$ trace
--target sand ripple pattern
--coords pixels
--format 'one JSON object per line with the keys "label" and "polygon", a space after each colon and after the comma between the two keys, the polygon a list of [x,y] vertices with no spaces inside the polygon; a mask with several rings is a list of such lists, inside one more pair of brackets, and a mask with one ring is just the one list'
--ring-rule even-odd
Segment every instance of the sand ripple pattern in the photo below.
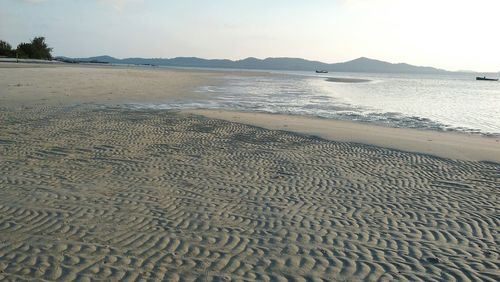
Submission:
{"label": "sand ripple pattern", "polygon": [[117,281],[360,281],[499,281],[499,211],[500,165],[495,163],[457,161],[357,144],[333,142],[311,137],[164,111],[133,111],[89,106],[59,107],[38,107],[21,109],[2,108],[0,114],[0,280]]}

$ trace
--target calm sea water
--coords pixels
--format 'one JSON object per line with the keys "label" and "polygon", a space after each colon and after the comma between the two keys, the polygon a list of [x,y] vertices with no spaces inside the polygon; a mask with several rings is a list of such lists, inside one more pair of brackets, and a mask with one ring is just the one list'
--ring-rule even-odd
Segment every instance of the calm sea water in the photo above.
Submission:
{"label": "calm sea water", "polygon": [[[220,109],[303,115],[374,123],[397,127],[419,128],[442,131],[458,131],[491,135],[500,135],[500,82],[490,82],[476,81],[474,75],[432,76],[426,75],[338,73],[320,74],[301,72],[275,72],[271,75],[255,73],[255,75],[238,75],[236,71],[234,75],[218,77],[212,85],[203,86],[195,91],[206,94],[209,99],[142,105],[147,107],[171,109],[198,108]],[[341,83],[325,81],[327,77],[367,79],[371,82],[357,83]]]}

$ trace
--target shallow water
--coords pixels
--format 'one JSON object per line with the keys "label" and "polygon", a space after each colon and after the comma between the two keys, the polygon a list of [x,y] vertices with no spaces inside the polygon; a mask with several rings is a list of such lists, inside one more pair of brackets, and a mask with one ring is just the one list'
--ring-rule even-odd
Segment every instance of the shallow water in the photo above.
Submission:
{"label": "shallow water", "polygon": [[[240,76],[235,71],[234,75],[218,77],[216,83],[198,88],[197,92],[209,94],[209,98],[196,101],[188,101],[133,105],[139,107],[164,108],[168,109],[201,108],[218,109],[304,115],[345,120],[371,122],[396,127],[418,128],[445,131],[457,131],[496,135],[500,134],[500,82],[475,81],[474,75],[442,75],[436,76],[424,75],[339,73],[319,74],[300,72],[275,72],[271,75],[256,73],[252,76]],[[327,77],[367,79],[371,82],[354,83],[336,82],[327,81]]]}

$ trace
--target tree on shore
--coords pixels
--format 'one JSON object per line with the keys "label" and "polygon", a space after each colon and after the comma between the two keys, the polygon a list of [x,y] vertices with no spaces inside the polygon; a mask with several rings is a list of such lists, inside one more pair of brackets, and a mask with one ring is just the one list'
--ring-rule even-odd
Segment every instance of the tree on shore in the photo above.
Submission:
{"label": "tree on shore", "polygon": [[11,46],[8,42],[1,40],[0,41],[0,56],[10,57],[14,54]]}
{"label": "tree on shore", "polygon": [[19,58],[40,59],[48,60],[52,59],[52,54],[51,56],[52,48],[48,47],[44,37],[36,37],[29,43],[20,43],[17,48],[17,54]]}
{"label": "tree on shore", "polygon": [[52,59],[52,54],[51,56],[52,48],[48,47],[44,37],[34,37],[30,43],[20,43],[17,48],[13,50],[11,45],[7,42],[3,40],[0,40],[0,57],[16,57],[30,59],[39,59],[48,60]]}

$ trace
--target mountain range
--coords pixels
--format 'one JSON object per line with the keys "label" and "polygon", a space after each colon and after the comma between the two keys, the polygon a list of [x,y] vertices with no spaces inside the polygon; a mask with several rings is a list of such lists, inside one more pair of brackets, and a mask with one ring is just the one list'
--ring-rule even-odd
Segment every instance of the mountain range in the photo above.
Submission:
{"label": "mountain range", "polygon": [[118,64],[141,65],[152,65],[161,66],[184,67],[219,68],[238,69],[284,70],[295,71],[306,71],[323,70],[335,72],[364,72],[387,73],[415,73],[430,74],[449,73],[446,70],[424,66],[417,66],[404,63],[399,63],[395,64],[383,61],[363,57],[346,62],[329,64],[318,61],[314,61],[298,58],[273,58],[259,59],[251,57],[240,60],[216,59],[205,59],[194,57],[178,57],[169,59],[165,58],[133,58],[119,59],[109,56],[96,56],[98,57],[78,58],[58,57],[59,60],[68,62],[79,63],[103,63]]}

